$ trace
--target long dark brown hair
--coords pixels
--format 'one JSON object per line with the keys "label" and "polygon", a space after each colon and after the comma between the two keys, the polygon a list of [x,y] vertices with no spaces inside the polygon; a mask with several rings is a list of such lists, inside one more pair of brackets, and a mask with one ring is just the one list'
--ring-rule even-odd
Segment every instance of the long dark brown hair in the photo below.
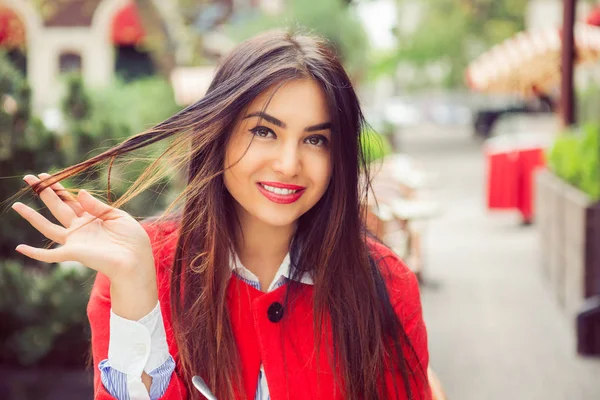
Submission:
{"label": "long dark brown hair", "polygon": [[[412,399],[409,380],[415,376],[426,379],[424,370],[410,371],[404,349],[413,349],[389,299],[379,263],[369,253],[361,208],[367,192],[359,177],[367,168],[361,149],[361,131],[366,124],[350,80],[329,44],[318,37],[273,30],[242,43],[221,63],[206,96],[149,130],[132,137],[108,151],[54,175],[59,181],[108,160],[111,166],[117,157],[166,139],[171,141],[164,153],[143,173],[126,194],[111,204],[116,207],[123,205],[137,194],[172,171],[173,165],[185,166],[187,176],[187,187],[164,214],[165,218],[181,199],[183,204],[178,210],[180,228],[171,277],[172,324],[178,347],[178,371],[188,386],[193,375],[201,375],[220,398],[235,398],[234,393],[242,388],[239,357],[226,304],[226,289],[230,273],[229,261],[235,249],[234,239],[237,221],[231,196],[224,186],[223,177],[225,148],[237,118],[254,98],[270,87],[295,79],[312,79],[320,85],[326,97],[332,126],[330,150],[333,170],[329,187],[317,204],[300,218],[290,248],[293,269],[291,282],[287,287],[289,300],[298,286],[293,282],[306,272],[314,279],[314,319],[318,346],[325,321],[331,321],[333,345],[330,362],[347,399],[378,399],[386,396],[384,375],[386,371],[402,378],[402,385],[393,384],[392,392],[404,391]],[[198,395],[192,387],[187,387],[191,396]]]}

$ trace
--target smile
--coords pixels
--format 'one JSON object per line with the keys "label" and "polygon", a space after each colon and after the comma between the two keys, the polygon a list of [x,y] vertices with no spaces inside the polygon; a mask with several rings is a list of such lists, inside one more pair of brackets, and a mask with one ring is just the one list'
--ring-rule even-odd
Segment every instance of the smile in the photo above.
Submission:
{"label": "smile", "polygon": [[257,185],[260,192],[268,199],[273,202],[280,204],[288,204],[293,203],[299,199],[305,191],[305,187],[294,185],[290,185],[273,182],[259,182]]}
{"label": "smile", "polygon": [[271,186],[266,185],[262,184],[263,188],[270,192],[283,195],[287,195],[292,194],[297,192],[297,190],[288,189],[282,188],[278,188]]}

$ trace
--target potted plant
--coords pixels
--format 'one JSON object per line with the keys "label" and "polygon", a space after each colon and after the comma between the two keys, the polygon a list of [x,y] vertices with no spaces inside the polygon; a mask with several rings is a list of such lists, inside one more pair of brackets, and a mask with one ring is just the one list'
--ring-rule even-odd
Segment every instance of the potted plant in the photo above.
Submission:
{"label": "potted plant", "polygon": [[85,312],[93,278],[93,271],[81,266],[54,265],[43,267],[25,266],[16,260],[4,260],[0,265],[0,317],[2,324],[0,332],[0,387],[5,399],[37,398],[46,398],[50,395],[57,399],[73,396],[84,398],[91,395],[91,371],[85,368],[89,354],[89,328]]}
{"label": "potted plant", "polygon": [[579,128],[568,131],[558,136],[548,155],[548,168],[540,171],[536,176],[536,218],[540,231],[543,270],[559,302],[571,318],[578,319],[577,328],[580,339],[578,344],[579,352],[586,354],[600,354],[600,312],[595,312],[592,306],[600,295],[600,123],[588,123]]}

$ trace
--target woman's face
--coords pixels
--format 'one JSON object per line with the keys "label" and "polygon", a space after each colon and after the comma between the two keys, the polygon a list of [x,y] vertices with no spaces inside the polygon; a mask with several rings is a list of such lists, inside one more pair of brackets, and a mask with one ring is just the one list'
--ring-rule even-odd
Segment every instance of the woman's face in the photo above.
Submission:
{"label": "woman's face", "polygon": [[[238,119],[226,148],[224,182],[227,189],[237,203],[236,208],[241,221],[256,220],[269,225],[281,227],[293,224],[302,215],[313,207],[325,193],[329,183],[332,169],[329,144],[331,139],[330,121],[324,93],[317,83],[310,79],[301,79],[288,82],[277,88],[266,90],[254,100]],[[266,110],[265,105],[273,94]]]}

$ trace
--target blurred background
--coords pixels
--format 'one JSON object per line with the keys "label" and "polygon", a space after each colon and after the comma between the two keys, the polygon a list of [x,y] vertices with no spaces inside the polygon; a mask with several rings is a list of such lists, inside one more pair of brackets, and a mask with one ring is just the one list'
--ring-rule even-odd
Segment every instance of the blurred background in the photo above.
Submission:
{"label": "blurred background", "polygon": [[[83,160],[155,124],[204,96],[218,61],[240,41],[268,28],[298,26],[326,36],[336,48],[358,91],[370,126],[363,132],[366,152],[375,172],[367,224],[404,259],[419,278],[430,347],[432,380],[437,399],[489,399],[600,400],[600,60],[600,4],[593,0],[0,0],[0,201],[4,202],[25,185],[21,179],[27,173],[52,172]],[[89,341],[86,306],[93,275],[76,262],[50,266],[24,258],[13,249],[20,243],[41,244],[44,240],[3,202],[0,234],[0,392],[5,399],[75,399],[92,397],[92,371],[87,365]],[[124,207],[135,216],[150,216],[163,210],[181,190],[182,178],[174,171],[173,178],[160,182]],[[115,168],[111,174],[111,195],[119,197],[160,149],[160,144],[138,159]],[[83,187],[106,196],[107,170],[99,169],[63,183],[69,187]],[[41,203],[32,197],[21,200],[45,212]]]}

